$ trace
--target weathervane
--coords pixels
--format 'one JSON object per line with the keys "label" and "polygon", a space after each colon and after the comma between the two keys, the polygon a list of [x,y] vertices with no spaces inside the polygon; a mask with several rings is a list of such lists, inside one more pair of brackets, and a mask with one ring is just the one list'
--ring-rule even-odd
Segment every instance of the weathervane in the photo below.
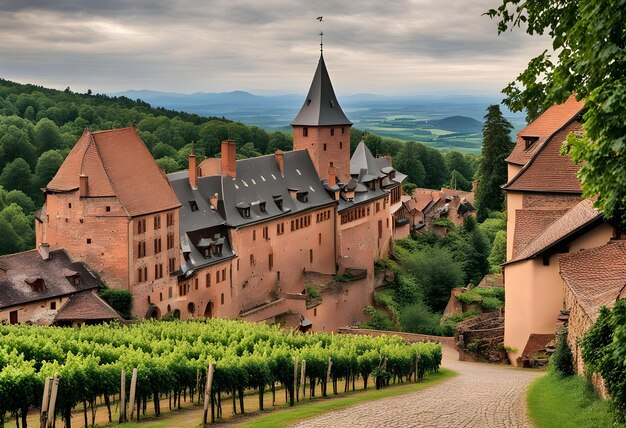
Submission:
{"label": "weathervane", "polygon": [[[319,34],[320,38],[320,52],[323,53],[323,33],[321,30]],[[323,22],[323,16],[319,16],[319,17],[315,18],[321,23]]]}

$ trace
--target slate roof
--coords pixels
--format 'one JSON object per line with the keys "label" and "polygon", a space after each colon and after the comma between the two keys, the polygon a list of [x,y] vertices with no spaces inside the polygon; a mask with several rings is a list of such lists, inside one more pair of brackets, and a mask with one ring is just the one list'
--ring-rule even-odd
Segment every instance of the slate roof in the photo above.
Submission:
{"label": "slate roof", "polygon": [[[584,106],[583,101],[576,101],[575,96],[571,95],[563,104],[551,106],[536,119],[525,128],[517,134],[516,144],[510,155],[505,160],[506,162],[518,165],[525,165],[533,156],[537,151],[540,146],[559,130],[580,114]],[[527,149],[526,144],[523,137],[538,137],[538,140]]]}
{"label": "slate roof", "polygon": [[[49,260],[43,260],[36,249],[24,252],[0,257],[0,308],[4,308],[36,301],[70,295],[83,291],[97,288],[99,284],[83,263],[72,262],[64,250],[51,251]],[[45,290],[35,291],[25,280],[35,278],[42,278],[45,284]],[[77,272],[80,277],[80,284],[74,285],[72,281],[66,277],[69,272]]]}
{"label": "slate roof", "polygon": [[122,317],[110,306],[93,291],[84,291],[72,295],[63,305],[58,311],[53,321],[91,320],[97,320],[101,321],[105,320],[122,319]]}
{"label": "slate roof", "polygon": [[352,125],[352,122],[346,117],[337,100],[324,60],[323,55],[321,55],[308,93],[304,103],[298,114],[291,124],[293,126],[315,126]]}
{"label": "slate roof", "polygon": [[67,192],[79,189],[79,178],[82,174],[88,177],[88,197],[116,197],[130,216],[136,216],[178,208],[179,204],[174,193],[134,127],[104,131],[91,132],[87,129],[73,148],[57,173],[46,187],[46,192]]}
{"label": "slate roof", "polygon": [[[218,175],[203,177],[199,177],[197,189],[191,189],[188,178],[188,171],[181,171],[167,175],[181,204],[180,213],[180,226],[181,246],[187,262],[182,268],[183,273],[190,274],[199,267],[219,262],[234,256],[227,232],[228,227],[243,227],[287,215],[306,211],[335,203],[324,188],[306,150],[284,152],[284,177],[279,171],[274,154],[236,161],[236,178]],[[205,258],[200,247],[201,240],[214,240],[223,238],[222,255]],[[303,202],[291,196],[297,192],[307,192],[307,201]],[[209,198],[218,193],[218,203],[215,210],[210,206]],[[242,215],[242,209],[248,209],[251,216],[247,218]],[[277,200],[282,201],[282,208],[277,204]],[[192,200],[195,206],[192,210],[191,204]]]}
{"label": "slate roof", "polygon": [[560,273],[566,284],[575,296],[578,303],[593,322],[597,319],[598,311],[601,306],[611,306],[617,299],[626,298],[626,241],[611,243],[595,248],[572,253],[559,255]]}
{"label": "slate roof", "polygon": [[551,224],[539,235],[531,242],[527,246],[520,250],[516,256],[504,264],[509,264],[535,257],[578,232],[597,223],[603,219],[602,213],[593,207],[593,202],[588,199],[584,199]]}
{"label": "slate roof", "polygon": [[554,210],[543,210],[523,209],[521,210],[516,210],[515,219],[515,231],[513,241],[513,256],[515,256],[519,251],[527,246],[533,241],[551,224],[566,213],[568,209]]}

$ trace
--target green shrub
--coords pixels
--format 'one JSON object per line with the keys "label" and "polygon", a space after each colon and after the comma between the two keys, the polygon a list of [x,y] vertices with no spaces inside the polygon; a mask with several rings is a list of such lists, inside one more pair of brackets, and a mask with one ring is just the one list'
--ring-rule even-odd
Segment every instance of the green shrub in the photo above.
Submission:
{"label": "green shrub", "polygon": [[482,297],[472,289],[464,292],[458,295],[457,294],[457,299],[463,303],[468,304],[476,303],[482,301]]}
{"label": "green shrub", "polygon": [[550,360],[551,365],[554,370],[562,375],[567,376],[574,374],[573,361],[572,353],[567,341],[567,329],[563,328],[558,335],[558,344],[554,353],[551,357]]}
{"label": "green shrub", "polygon": [[503,304],[500,300],[495,297],[484,297],[482,300],[482,307],[485,312],[490,312],[495,311],[501,308]]}
{"label": "green shrub", "polygon": [[400,312],[400,323],[402,331],[414,333],[437,335],[441,334],[440,320],[441,316],[436,313],[432,313],[423,302],[418,302],[403,308]]}
{"label": "green shrub", "polygon": [[308,296],[312,299],[316,299],[320,297],[321,295],[320,291],[318,290],[314,287],[310,285],[306,286],[306,292]]}
{"label": "green shrub", "polygon": [[383,311],[377,309],[372,306],[367,306],[363,312],[371,318],[368,322],[361,325],[362,328],[366,328],[378,330],[385,330],[392,331],[397,330],[396,326],[392,320],[390,319],[388,314]]}
{"label": "green shrub", "polygon": [[126,290],[122,290],[107,288],[105,288],[99,292],[100,297],[106,302],[122,316],[126,319],[130,319],[132,316],[132,293]]}

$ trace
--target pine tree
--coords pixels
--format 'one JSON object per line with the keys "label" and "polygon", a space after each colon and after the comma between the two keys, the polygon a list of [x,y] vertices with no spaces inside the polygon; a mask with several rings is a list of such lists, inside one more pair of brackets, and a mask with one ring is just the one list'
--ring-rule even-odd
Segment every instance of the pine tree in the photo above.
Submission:
{"label": "pine tree", "polygon": [[504,194],[500,187],[507,182],[507,167],[504,160],[512,150],[513,144],[510,133],[513,127],[502,115],[499,105],[489,105],[483,127],[483,141],[478,174],[479,184],[476,194],[477,215],[479,222],[487,218],[490,210],[499,211],[503,210]]}

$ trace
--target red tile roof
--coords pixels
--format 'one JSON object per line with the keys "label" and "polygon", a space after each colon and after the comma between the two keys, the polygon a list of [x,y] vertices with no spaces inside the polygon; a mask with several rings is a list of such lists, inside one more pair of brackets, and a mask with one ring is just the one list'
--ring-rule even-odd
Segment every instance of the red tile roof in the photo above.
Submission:
{"label": "red tile roof", "polygon": [[578,303],[593,322],[597,319],[599,308],[604,305],[610,307],[617,299],[626,298],[626,242],[613,242],[600,247],[573,253],[559,255],[560,273],[566,284],[575,296]]}
{"label": "red tile roof", "polygon": [[566,193],[582,193],[580,183],[576,176],[580,166],[575,165],[568,155],[560,155],[561,147],[569,132],[582,130],[581,123],[573,122],[539,147],[532,158],[508,183],[502,187],[506,190],[531,191]]}
{"label": "red tile roof", "polygon": [[103,320],[122,319],[120,315],[95,293],[90,291],[73,294],[66,303],[60,308],[55,317],[55,321],[90,320]]}
{"label": "red tile roof", "polygon": [[[553,106],[549,108],[525,128],[517,134],[517,139],[516,144],[510,155],[506,159],[507,162],[519,165],[525,165],[532,157],[543,143],[548,140],[551,136],[579,114],[583,108],[583,101],[576,101],[575,97],[573,94],[567,101],[562,104]],[[526,150],[526,144],[523,137],[538,137],[538,140]]]}
{"label": "red tile roof", "polygon": [[515,231],[513,241],[513,256],[515,256],[519,251],[527,246],[534,240],[551,224],[567,212],[567,209],[555,210],[544,210],[524,209],[522,210],[516,210],[515,217]]}
{"label": "red tile roof", "polygon": [[602,214],[598,210],[593,207],[593,201],[586,199],[580,202],[551,224],[536,238],[525,247],[519,251],[517,255],[511,260],[504,264],[508,264],[528,259],[539,255],[540,253],[565,239],[586,226],[590,225],[602,218]]}
{"label": "red tile roof", "polygon": [[117,198],[131,217],[177,208],[180,204],[166,178],[162,173],[134,127],[96,132],[85,131],[66,159],[57,173],[45,189],[50,192],[59,192],[72,191],[79,188],[79,178],[81,174],[88,177],[88,197],[112,196]]}

